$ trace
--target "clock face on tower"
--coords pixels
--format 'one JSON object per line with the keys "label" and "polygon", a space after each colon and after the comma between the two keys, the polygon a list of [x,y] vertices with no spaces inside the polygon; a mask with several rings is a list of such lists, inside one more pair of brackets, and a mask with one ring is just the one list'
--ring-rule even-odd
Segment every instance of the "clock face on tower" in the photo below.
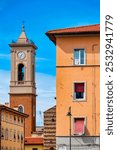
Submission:
{"label": "clock face on tower", "polygon": [[21,60],[25,58],[25,53],[22,51],[18,53],[18,58]]}

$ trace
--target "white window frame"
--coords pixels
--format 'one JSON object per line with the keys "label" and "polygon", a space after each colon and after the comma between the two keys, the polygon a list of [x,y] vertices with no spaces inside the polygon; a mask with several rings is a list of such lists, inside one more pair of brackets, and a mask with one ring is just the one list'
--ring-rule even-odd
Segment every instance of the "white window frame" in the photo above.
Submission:
{"label": "white window frame", "polygon": [[[73,64],[74,66],[85,65],[86,63],[86,52],[85,48],[74,48],[73,51]],[[84,64],[81,64],[80,61],[81,59],[79,54],[79,64],[75,64],[75,53],[76,49],[77,51],[84,50]]]}
{"label": "white window frame", "polygon": [[[85,135],[86,129],[86,116],[76,116],[78,117],[73,117],[73,131],[74,137],[75,135],[78,136]],[[81,119],[79,118],[84,118],[84,129],[83,134],[81,134],[75,133],[75,119]]]}
{"label": "white window frame", "polygon": [[[73,84],[73,100],[76,101],[86,101],[86,81],[74,81]],[[84,98],[78,99],[77,97],[76,99],[75,88],[75,83],[84,83]]]}

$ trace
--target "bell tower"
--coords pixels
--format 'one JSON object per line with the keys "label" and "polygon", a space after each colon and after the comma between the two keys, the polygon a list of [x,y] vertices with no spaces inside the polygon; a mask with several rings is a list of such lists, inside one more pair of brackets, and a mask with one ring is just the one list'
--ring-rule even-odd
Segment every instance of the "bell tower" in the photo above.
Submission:
{"label": "bell tower", "polygon": [[8,45],[11,47],[11,72],[10,91],[10,107],[12,108],[16,108],[21,112],[23,112],[29,115],[29,116],[25,121],[25,136],[30,136],[33,131],[35,131],[36,125],[36,94],[35,75],[35,55],[37,47],[36,46],[32,41],[27,38],[25,31],[24,24],[22,27],[22,31],[17,41],[16,42],[12,41],[12,43]]}

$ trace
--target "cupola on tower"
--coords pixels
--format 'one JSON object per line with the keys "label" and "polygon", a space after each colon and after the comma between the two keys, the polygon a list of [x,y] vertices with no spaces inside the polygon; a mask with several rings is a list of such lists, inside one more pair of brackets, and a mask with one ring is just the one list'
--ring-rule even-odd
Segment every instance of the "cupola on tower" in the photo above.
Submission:
{"label": "cupola on tower", "polygon": [[35,75],[35,56],[37,47],[36,46],[32,41],[27,38],[25,31],[24,24],[22,27],[22,31],[17,41],[16,42],[12,41],[12,43],[8,45],[11,47],[11,72],[10,91],[10,107],[12,108],[16,108],[19,110],[17,111],[23,112],[29,115],[25,122],[25,136],[30,136],[33,131],[35,131],[36,123],[36,94]]}

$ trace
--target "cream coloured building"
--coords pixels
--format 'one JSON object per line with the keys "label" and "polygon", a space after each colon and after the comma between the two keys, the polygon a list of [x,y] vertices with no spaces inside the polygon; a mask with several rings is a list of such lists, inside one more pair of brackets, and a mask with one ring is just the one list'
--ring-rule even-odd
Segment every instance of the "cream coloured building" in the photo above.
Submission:
{"label": "cream coloured building", "polygon": [[21,113],[20,112],[16,110],[11,108],[4,105],[0,105],[0,134],[1,132],[0,141],[0,150],[24,150],[24,140],[25,134],[24,136],[25,130],[25,118],[29,117],[28,116],[27,114]]}

